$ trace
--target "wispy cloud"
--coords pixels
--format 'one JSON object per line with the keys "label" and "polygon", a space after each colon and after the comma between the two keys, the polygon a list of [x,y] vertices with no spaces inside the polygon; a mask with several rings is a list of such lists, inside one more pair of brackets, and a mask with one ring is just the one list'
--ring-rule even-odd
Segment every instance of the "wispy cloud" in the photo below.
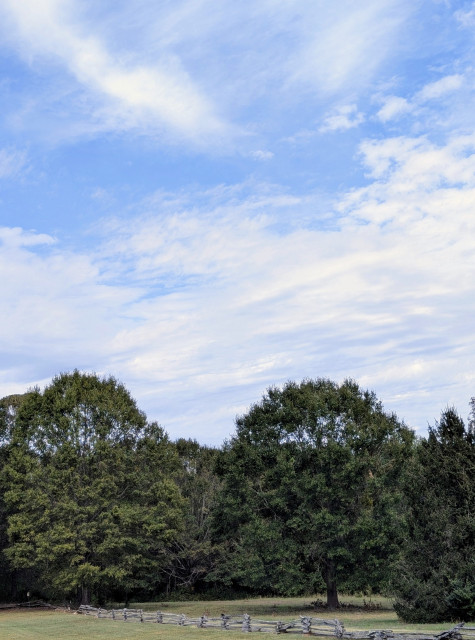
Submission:
{"label": "wispy cloud", "polygon": [[291,58],[294,79],[308,83],[321,94],[333,94],[343,89],[347,92],[358,86],[360,90],[372,77],[375,72],[397,46],[397,33],[412,11],[410,3],[387,0],[383,2],[371,0],[362,4],[347,2],[340,3],[331,10],[325,8],[325,3],[317,2],[305,17],[305,43],[297,56]]}
{"label": "wispy cloud", "polygon": [[[142,408],[175,436],[183,435],[218,442],[233,430],[233,417],[258,398],[268,385],[309,376],[327,376],[339,380],[350,375],[376,391],[388,406],[421,430],[451,402],[463,412],[475,381],[473,372],[474,258],[475,148],[473,102],[474,75],[471,66],[471,4],[456,14],[447,2],[429,6],[414,0],[370,0],[364,3],[291,0],[232,0],[79,2],[75,0],[0,0],[3,64],[12,68],[0,85],[2,101],[0,171],[4,219],[0,234],[2,392],[17,391],[74,367],[117,375],[131,390]],[[28,171],[28,189],[16,179]]]}
{"label": "wispy cloud", "polygon": [[98,369],[110,356],[107,346],[111,330],[116,333],[123,324],[115,315],[124,303],[131,300],[128,287],[105,286],[101,283],[98,269],[89,255],[69,251],[51,235],[2,226],[0,230],[0,268],[3,302],[0,315],[2,366],[0,370],[0,381],[3,393],[18,391],[19,383],[23,380],[23,389],[53,375],[52,370],[57,372],[73,368]]}
{"label": "wispy cloud", "polygon": [[274,157],[274,153],[270,151],[266,150],[259,150],[261,149],[254,151],[249,155],[259,160],[269,160],[273,158]]}
{"label": "wispy cloud", "polygon": [[[158,201],[156,215],[122,228],[120,252],[133,256],[134,269],[163,284],[170,281],[170,272],[181,274],[184,289],[136,303],[136,314],[146,313],[140,326],[123,335],[135,354],[134,376],[153,378],[154,364],[165,349],[170,367],[178,344],[180,365],[176,392],[183,388],[181,375],[187,379],[186,386],[208,393],[220,389],[235,409],[235,398],[252,400],[251,395],[268,384],[294,376],[311,375],[354,376],[377,388],[397,411],[399,396],[418,390],[405,417],[421,429],[449,401],[459,405],[471,395],[471,368],[458,357],[463,348],[472,351],[475,346],[468,318],[475,312],[472,299],[475,265],[471,242],[475,229],[472,211],[475,200],[474,137],[456,136],[445,146],[435,146],[423,138],[364,143],[362,150],[365,163],[375,178],[370,186],[349,193],[337,209],[340,216],[340,232],[303,227],[280,233],[273,223],[280,217],[277,200],[267,204],[264,218],[251,200],[235,202],[224,199],[202,211],[182,209],[179,217],[162,218]],[[438,405],[434,406],[434,388],[444,388]],[[142,355],[136,351],[137,335],[144,341]],[[304,206],[305,198],[295,199],[293,209]],[[170,338],[164,347],[162,328]]]}
{"label": "wispy cloud", "polygon": [[375,116],[382,122],[385,123],[411,113],[416,115],[420,112],[422,108],[431,106],[431,101],[436,102],[438,106],[446,100],[451,98],[460,99],[459,90],[469,81],[461,74],[457,73],[443,76],[437,80],[426,84],[412,96],[406,97],[391,95],[379,98],[384,103]]}
{"label": "wispy cloud", "polygon": [[352,104],[338,107],[333,113],[325,117],[323,122],[318,131],[322,133],[333,131],[344,131],[356,127],[364,121],[364,115],[358,111],[357,105]]}
{"label": "wispy cloud", "polygon": [[[127,3],[118,3],[113,15],[104,20],[100,8],[70,0],[63,2],[56,0],[2,0],[4,37],[35,69],[45,64],[52,75],[43,100],[58,100],[56,111],[66,110],[73,122],[65,122],[62,128],[56,123],[56,135],[72,136],[107,130],[139,132],[169,141],[179,139],[209,150],[249,147],[248,140],[260,134],[253,119],[260,121],[264,113],[276,115],[275,101],[285,110],[304,98],[327,109],[335,97],[341,105],[349,93],[353,95],[348,104],[371,83],[377,71],[394,52],[399,32],[414,9],[414,3],[372,0],[362,6],[346,1],[334,8],[324,2],[233,2],[227,0],[218,6],[209,0],[191,3],[183,0],[162,5],[146,1],[132,7]],[[40,100],[26,103],[23,122],[31,122],[31,109],[41,110]],[[345,114],[340,113],[340,125],[329,120],[328,127],[354,126],[355,119],[342,120]],[[21,110],[15,109],[15,119],[21,118]]]}
{"label": "wispy cloud", "polygon": [[[23,340],[14,342],[28,373],[35,359],[49,361],[52,375],[67,364],[110,371],[124,380],[151,416],[160,420],[175,435],[199,434],[200,439],[220,440],[236,413],[245,409],[267,385],[305,376],[326,375],[340,380],[350,374],[376,390],[396,412],[403,397],[407,421],[421,429],[450,401],[460,405],[472,392],[471,362],[459,356],[475,349],[469,318],[475,315],[473,288],[475,265],[471,242],[475,232],[472,206],[475,201],[475,138],[458,136],[439,147],[422,138],[402,138],[362,143],[362,159],[372,177],[369,186],[351,191],[327,214],[335,216],[332,228],[302,223],[289,228],[280,224],[287,211],[318,207],[318,195],[272,194],[264,187],[250,196],[242,185],[198,193],[158,194],[144,203],[145,212],[138,216],[112,219],[102,227],[103,238],[90,255],[68,254],[57,245],[48,252],[35,253],[31,234],[18,244],[19,231],[8,232],[14,240],[0,267],[3,271],[15,269],[15,285],[6,289],[3,302],[12,311],[2,321],[3,348],[7,352],[18,326],[23,326]],[[36,344],[32,357],[26,358],[27,345]],[[207,426],[201,433],[195,415]],[[56,328],[53,336],[49,328],[53,316]],[[8,379],[8,360],[1,375]],[[64,353],[65,339],[72,346]],[[51,242],[46,236],[35,241]]]}
{"label": "wispy cloud", "polygon": [[104,100],[100,110],[96,110],[96,117],[100,115],[117,128],[141,128],[145,126],[152,131],[170,128],[174,133],[195,142],[200,142],[204,136],[214,136],[222,139],[230,135],[231,129],[217,114],[212,103],[193,81],[176,57],[170,56],[157,60],[153,67],[135,64],[123,56],[113,55],[98,35],[84,33],[84,28],[72,17],[73,3],[55,0],[29,1],[19,3],[12,0],[4,0],[3,6],[17,35],[17,43],[26,59],[38,56],[58,62],[86,89]]}
{"label": "wispy cloud", "polygon": [[25,170],[27,166],[27,157],[26,152],[13,149],[0,149],[0,178],[8,178],[17,176]]}
{"label": "wispy cloud", "polygon": [[463,82],[463,76],[459,74],[455,74],[442,77],[437,81],[426,84],[420,92],[415,97],[416,102],[422,102],[439,98],[447,93],[454,92],[462,86]]}
{"label": "wispy cloud", "polygon": [[377,113],[377,117],[383,122],[387,122],[411,111],[413,107],[410,104],[407,99],[397,96],[386,96],[383,100],[383,105]]}
{"label": "wispy cloud", "polygon": [[475,26],[475,3],[472,3],[472,7],[467,10],[459,10],[455,12],[455,16],[462,26],[468,28]]}
{"label": "wispy cloud", "polygon": [[47,234],[43,234],[30,231],[25,231],[19,227],[12,228],[10,227],[0,227],[0,240],[2,244],[2,249],[7,250],[16,249],[22,247],[29,247],[43,245],[50,245],[55,243],[55,239],[51,236]]}

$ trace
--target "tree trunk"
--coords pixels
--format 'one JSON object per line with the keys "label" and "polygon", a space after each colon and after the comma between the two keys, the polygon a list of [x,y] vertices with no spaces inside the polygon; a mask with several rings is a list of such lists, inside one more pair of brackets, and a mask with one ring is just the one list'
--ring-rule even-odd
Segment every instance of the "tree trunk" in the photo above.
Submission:
{"label": "tree trunk", "polygon": [[325,581],[326,586],[327,598],[327,608],[332,609],[339,608],[339,603],[337,590],[336,573],[336,569],[334,564],[332,560],[328,560],[325,564],[323,572],[323,577]]}
{"label": "tree trunk", "polygon": [[88,587],[87,587],[83,585],[81,588],[81,604],[84,605],[88,605],[89,603],[89,592]]}

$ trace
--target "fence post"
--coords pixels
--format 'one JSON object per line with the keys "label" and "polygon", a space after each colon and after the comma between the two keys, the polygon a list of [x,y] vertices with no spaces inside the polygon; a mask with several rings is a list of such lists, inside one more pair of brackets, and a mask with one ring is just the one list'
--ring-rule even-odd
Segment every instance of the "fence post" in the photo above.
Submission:
{"label": "fence post", "polygon": [[436,636],[437,640],[459,640],[462,636],[460,632],[463,627],[465,623],[463,622],[456,625],[456,626],[449,630],[441,633]]}
{"label": "fence post", "polygon": [[180,617],[178,623],[179,626],[184,626],[185,624],[186,617],[185,614],[180,614]]}
{"label": "fence post", "polygon": [[123,610],[123,617],[124,621],[127,621],[127,610],[125,607]]}
{"label": "fence post", "polygon": [[144,620],[143,619],[143,611],[141,608],[140,613],[140,621],[142,624]]}
{"label": "fence post", "polygon": [[251,619],[249,614],[244,614],[243,616],[242,629],[243,632],[251,632]]}
{"label": "fence post", "polygon": [[305,635],[310,635],[311,633],[311,617],[304,616],[303,618],[301,615],[302,633]]}
{"label": "fence post", "polygon": [[387,640],[393,635],[391,630],[376,630],[368,633],[368,636],[373,640]]}
{"label": "fence post", "polygon": [[229,630],[229,622],[230,616],[223,613],[222,615],[221,613],[221,628],[227,630]]}
{"label": "fence post", "polygon": [[157,620],[155,621],[158,623],[163,623],[163,614],[159,611],[157,611],[156,616]]}
{"label": "fence post", "polygon": [[202,615],[197,626],[200,628],[205,628],[206,626],[207,620],[208,620],[206,615]]}

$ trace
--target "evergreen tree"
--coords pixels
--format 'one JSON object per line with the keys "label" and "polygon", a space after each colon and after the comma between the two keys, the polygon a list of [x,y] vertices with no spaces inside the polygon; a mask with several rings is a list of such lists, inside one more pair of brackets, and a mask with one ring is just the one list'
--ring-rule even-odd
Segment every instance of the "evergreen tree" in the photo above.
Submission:
{"label": "evergreen tree", "polygon": [[475,618],[475,441],[473,425],[473,413],[469,430],[453,408],[448,408],[442,414],[440,421],[430,428],[428,438],[420,440],[414,465],[408,470],[405,482],[405,492],[408,503],[408,516],[409,530],[402,556],[396,568],[394,583],[394,589],[396,597],[395,610],[407,622],[428,622],[456,620],[469,620]]}
{"label": "evergreen tree", "polygon": [[31,576],[13,569],[4,553],[8,545],[7,525],[8,513],[4,498],[5,488],[3,480],[4,476],[3,471],[8,460],[13,429],[19,408],[29,394],[13,394],[0,399],[0,598],[6,601],[16,599],[19,591],[27,592],[27,586],[31,581]]}

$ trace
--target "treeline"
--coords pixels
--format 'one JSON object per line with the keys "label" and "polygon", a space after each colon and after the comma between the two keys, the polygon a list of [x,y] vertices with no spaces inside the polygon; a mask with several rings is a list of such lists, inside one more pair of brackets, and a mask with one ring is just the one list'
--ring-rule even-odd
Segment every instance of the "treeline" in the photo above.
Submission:
{"label": "treeline", "polygon": [[49,386],[0,400],[0,599],[25,601],[28,596],[86,603],[172,597],[228,597],[238,595],[301,595],[326,591],[328,606],[337,607],[340,592],[385,593],[394,597],[397,613],[406,621],[419,622],[475,619],[475,398],[467,425],[453,408],[446,409],[425,438],[419,438],[393,414],[386,413],[376,396],[349,379],[340,385],[326,379],[306,380],[271,389],[237,421],[235,435],[220,448],[205,447],[194,440],[171,441],[159,425],[148,421],[122,384],[113,379],[74,372],[57,376]]}

